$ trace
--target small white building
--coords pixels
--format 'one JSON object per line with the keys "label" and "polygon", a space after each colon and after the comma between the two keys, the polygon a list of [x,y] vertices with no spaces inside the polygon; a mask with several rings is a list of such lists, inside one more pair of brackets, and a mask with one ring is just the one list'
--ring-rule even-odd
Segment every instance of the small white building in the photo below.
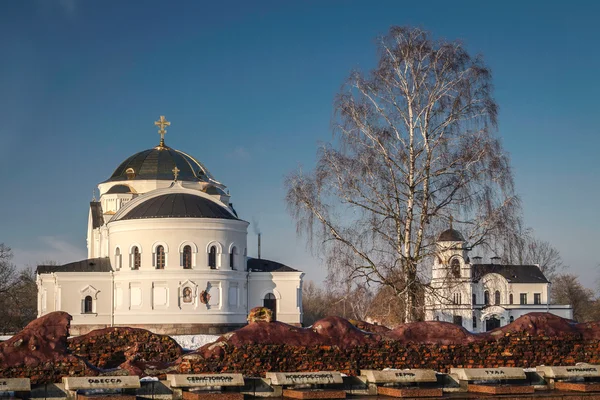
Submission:
{"label": "small white building", "polygon": [[302,319],[302,272],[276,262],[247,257],[247,222],[239,218],[232,204],[226,187],[212,176],[205,166],[189,155],[164,145],[164,132],[169,123],[162,117],[156,124],[162,139],[158,146],[132,155],[120,164],[109,179],[99,184],[100,200],[90,202],[87,236],[88,259],[59,266],[37,266],[38,317],[53,311],[65,311],[72,315],[71,330],[72,334],[82,334],[94,329],[115,326],[142,327],[158,333],[173,334],[220,333],[244,326],[249,309],[263,305],[272,309],[277,320],[300,326]]}
{"label": "small white building", "polygon": [[431,291],[426,294],[425,319],[451,322],[462,326],[472,332],[484,332],[510,323],[520,316],[532,312],[549,312],[564,318],[572,319],[572,307],[568,305],[550,305],[550,283],[537,265],[502,265],[494,260],[484,265],[479,257],[474,257],[473,262],[469,259],[467,245],[461,233],[453,229],[448,229],[440,234],[437,243],[437,253],[432,270]]}

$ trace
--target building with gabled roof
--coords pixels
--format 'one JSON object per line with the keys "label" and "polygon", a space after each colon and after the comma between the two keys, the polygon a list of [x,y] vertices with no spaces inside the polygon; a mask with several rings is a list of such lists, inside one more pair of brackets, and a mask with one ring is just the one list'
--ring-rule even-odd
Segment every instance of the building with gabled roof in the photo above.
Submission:
{"label": "building with gabled roof", "polygon": [[538,265],[506,265],[499,263],[497,257],[492,258],[489,263],[480,263],[481,257],[474,257],[472,262],[469,257],[469,248],[462,234],[456,230],[451,228],[438,235],[436,255],[432,269],[431,291],[426,292],[425,309],[425,319],[456,323],[473,332],[484,332],[510,323],[519,317],[530,312],[549,312],[564,318],[572,318],[572,307],[568,305],[558,305],[550,304],[550,284]]}

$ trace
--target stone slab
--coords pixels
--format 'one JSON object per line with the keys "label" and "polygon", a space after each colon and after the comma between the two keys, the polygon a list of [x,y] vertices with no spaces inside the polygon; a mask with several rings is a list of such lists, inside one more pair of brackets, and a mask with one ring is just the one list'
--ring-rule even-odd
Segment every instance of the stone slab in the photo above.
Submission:
{"label": "stone slab", "polygon": [[283,397],[298,399],[346,399],[346,392],[343,390],[317,390],[303,389],[305,390],[297,389],[283,389]]}
{"label": "stone slab", "polygon": [[167,374],[166,378],[172,388],[210,387],[219,386],[244,386],[244,378],[242,374],[236,373],[227,374],[226,372],[222,374]]}
{"label": "stone slab", "polygon": [[587,364],[586,365],[568,366],[542,366],[536,367],[536,371],[544,374],[544,376],[548,378],[559,379],[564,379],[580,377],[600,377],[600,366]]}
{"label": "stone slab", "polygon": [[470,381],[501,380],[526,380],[526,374],[522,368],[508,367],[506,368],[451,368],[450,374],[455,374],[459,380]]}
{"label": "stone slab", "polygon": [[512,394],[532,394],[536,391],[533,386],[519,385],[477,385],[469,384],[468,388],[468,392],[486,394],[495,394],[499,395]]}
{"label": "stone slab", "polygon": [[193,391],[183,391],[183,400],[243,400],[245,396],[241,393],[237,392],[229,392],[217,393],[213,392]]}
{"label": "stone slab", "polygon": [[6,392],[10,391],[19,392],[27,392],[31,391],[31,386],[29,378],[0,378],[0,392]]}
{"label": "stone slab", "polygon": [[135,389],[140,388],[139,376],[98,376],[96,377],[63,377],[62,379],[66,390],[73,390],[108,389]]}
{"label": "stone slab", "polygon": [[251,377],[244,377],[244,387],[239,391],[243,394],[255,397],[282,397],[282,386],[272,386],[270,380],[265,378]]}
{"label": "stone slab", "polygon": [[336,371],[329,371],[325,372],[266,372],[266,378],[271,380],[272,385],[279,385],[283,386],[288,385],[313,384],[342,384],[343,380],[341,374]]}
{"label": "stone slab", "polygon": [[565,391],[584,392],[600,392],[600,383],[582,382],[555,382],[554,387],[557,390]]}
{"label": "stone slab", "polygon": [[136,400],[136,396],[134,395],[118,394],[96,394],[92,395],[80,394],[77,397],[78,400],[100,400],[98,399],[105,400]]}
{"label": "stone slab", "polygon": [[412,388],[390,387],[381,386],[377,388],[378,392],[378,395],[403,398],[407,397],[412,398],[437,397],[443,397],[443,390],[440,388]]}
{"label": "stone slab", "polygon": [[414,369],[410,370],[361,370],[360,372],[361,376],[366,376],[368,383],[406,383],[429,382],[437,382],[437,377],[435,371],[426,369]]}

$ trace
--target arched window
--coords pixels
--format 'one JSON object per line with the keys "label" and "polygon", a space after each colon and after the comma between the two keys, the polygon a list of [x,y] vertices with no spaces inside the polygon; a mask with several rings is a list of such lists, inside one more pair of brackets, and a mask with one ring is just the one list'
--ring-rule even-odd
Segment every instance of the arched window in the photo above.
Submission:
{"label": "arched window", "polygon": [[509,320],[509,324],[510,323],[514,322],[514,316],[510,316]]}
{"label": "arched window", "polygon": [[115,267],[117,270],[121,269],[121,252],[120,248],[117,247],[115,251]]}
{"label": "arched window", "polygon": [[211,246],[209,250],[209,257],[208,264],[211,269],[216,269],[216,248],[215,246]]}
{"label": "arched window", "polygon": [[475,305],[477,304],[476,298],[476,294],[474,292],[472,295],[472,304]]}
{"label": "arched window", "polygon": [[496,290],[498,291],[495,291],[495,303],[496,305],[500,305],[500,299],[501,301],[500,295],[500,291]]}
{"label": "arched window", "polygon": [[230,268],[233,270],[235,270],[235,259],[236,247],[232,247],[230,254]]}
{"label": "arched window", "polygon": [[472,319],[472,327],[474,331],[477,327],[477,319],[475,314],[473,314]]}
{"label": "arched window", "polygon": [[192,265],[192,251],[191,246],[187,245],[183,247],[183,268],[186,269],[191,269]]}
{"label": "arched window", "polygon": [[139,270],[141,265],[141,255],[138,247],[136,245],[132,250],[132,264],[131,269],[134,270]]}
{"label": "arched window", "polygon": [[511,292],[509,295],[509,304],[511,304],[512,306],[513,302],[513,295]]}
{"label": "arched window", "polygon": [[156,269],[164,269],[165,267],[165,251],[163,246],[161,245],[160,245],[156,247],[156,259],[155,266],[156,264]]}
{"label": "arched window", "polygon": [[489,295],[489,291],[486,290],[484,293],[484,303],[485,305],[489,305],[490,304]]}
{"label": "arched window", "polygon": [[451,262],[451,267],[452,275],[456,278],[460,278],[461,274],[460,267],[461,269],[460,262],[457,258],[454,258]]}
{"label": "arched window", "polygon": [[92,297],[88,295],[88,296],[85,297],[84,302],[84,313],[92,313],[93,311],[93,301]]}

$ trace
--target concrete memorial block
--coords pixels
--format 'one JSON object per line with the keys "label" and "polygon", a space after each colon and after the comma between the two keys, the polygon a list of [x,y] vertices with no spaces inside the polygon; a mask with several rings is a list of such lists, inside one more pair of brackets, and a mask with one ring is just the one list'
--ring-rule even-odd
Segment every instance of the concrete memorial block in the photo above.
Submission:
{"label": "concrete memorial block", "polygon": [[0,378],[0,392],[30,392],[31,390],[30,378]]}
{"label": "concrete memorial block", "polygon": [[450,373],[456,375],[459,380],[464,381],[479,381],[510,380],[526,380],[526,374],[522,368],[508,367],[504,368],[451,368]]}
{"label": "concrete memorial block", "polygon": [[241,393],[247,395],[255,397],[282,397],[282,386],[272,386],[270,380],[265,378],[251,377],[245,377],[244,380],[245,386],[241,389]]}
{"label": "concrete memorial block", "polygon": [[140,388],[139,376],[99,376],[95,377],[62,377],[66,390],[70,391],[100,389],[136,389]]}
{"label": "concrete memorial block", "polygon": [[273,385],[283,386],[306,385],[317,385],[338,384],[342,384],[343,380],[341,374],[336,371],[330,371],[326,372],[266,372],[266,378],[270,379]]}
{"label": "concrete memorial block", "polygon": [[586,365],[566,366],[539,366],[535,368],[538,373],[543,373],[546,378],[557,379],[591,378],[600,378],[600,366],[596,365],[584,364]]}
{"label": "concrete memorial block", "polygon": [[204,387],[227,386],[244,386],[244,378],[242,374],[234,373],[229,374],[226,373],[222,374],[195,374],[191,375],[179,374],[167,374],[167,380],[169,381],[172,388],[191,388]]}
{"label": "concrete memorial block", "polygon": [[433,382],[437,382],[437,377],[435,371],[426,369],[401,370],[394,369],[390,370],[360,370],[361,376],[365,376],[368,382],[377,384],[380,383],[410,383]]}

